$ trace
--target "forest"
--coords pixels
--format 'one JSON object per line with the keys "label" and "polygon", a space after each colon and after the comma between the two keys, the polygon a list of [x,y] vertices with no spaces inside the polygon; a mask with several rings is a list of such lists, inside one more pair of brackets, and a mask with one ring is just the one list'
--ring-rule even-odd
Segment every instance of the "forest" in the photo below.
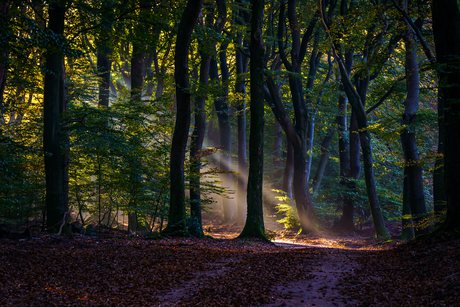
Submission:
{"label": "forest", "polygon": [[[286,306],[406,305],[447,306],[460,297],[460,162],[460,1],[453,0],[105,0],[0,0],[0,247],[0,266],[11,268],[1,273],[0,305],[48,306],[52,299],[56,305],[84,305],[193,306],[199,303],[211,306]],[[395,281],[388,291],[371,290],[385,288],[390,279]],[[259,275],[256,286],[250,282]]]}

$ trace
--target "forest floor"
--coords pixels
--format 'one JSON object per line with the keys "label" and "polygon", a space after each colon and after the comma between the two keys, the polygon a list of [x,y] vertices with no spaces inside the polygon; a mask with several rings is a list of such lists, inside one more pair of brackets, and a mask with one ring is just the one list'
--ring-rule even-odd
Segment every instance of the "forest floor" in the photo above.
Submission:
{"label": "forest floor", "polygon": [[[228,224],[222,225],[208,220],[205,224],[206,233],[216,239],[174,238],[149,239],[114,236],[110,238],[92,237],[76,234],[68,236],[39,235],[32,237],[12,236],[0,239],[0,306],[7,306],[460,306],[460,238],[437,237],[402,244],[395,238],[385,241],[374,239],[372,229],[364,226],[363,231],[347,234],[321,234],[313,236],[297,235],[291,232],[273,228],[274,245],[257,240],[234,239],[242,228]],[[387,225],[393,235],[399,231],[394,222]]]}

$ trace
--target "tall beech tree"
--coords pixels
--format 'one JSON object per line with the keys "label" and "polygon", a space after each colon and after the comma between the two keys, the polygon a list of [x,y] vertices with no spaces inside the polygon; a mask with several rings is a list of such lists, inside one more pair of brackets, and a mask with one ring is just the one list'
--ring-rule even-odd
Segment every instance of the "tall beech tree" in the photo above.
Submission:
{"label": "tall beech tree", "polygon": [[459,67],[460,51],[460,14],[458,2],[454,0],[437,0],[432,2],[432,6],[433,32],[434,36],[436,53],[436,61],[438,65],[439,86],[442,91],[443,99],[443,108],[445,135],[444,175],[447,200],[447,216],[442,228],[447,231],[457,229],[460,225],[460,207],[459,203],[460,197],[460,175],[460,165],[457,160],[460,155],[460,71]]}
{"label": "tall beech tree", "polygon": [[[133,211],[129,213],[129,224],[128,226],[131,231],[145,230],[145,228],[139,223],[138,200],[141,196],[141,184],[142,180],[140,171],[141,161],[140,157],[129,157],[130,171],[130,179],[131,183],[130,196],[130,206]],[[139,41],[135,41],[133,44],[131,59],[131,101],[136,105],[140,105],[142,100],[143,74],[144,50]],[[137,130],[136,124],[132,123],[133,126],[128,128],[132,135],[130,139],[130,143],[132,147],[140,146],[140,141],[133,131]],[[135,34],[140,34],[143,28],[139,26],[135,28]]]}
{"label": "tall beech tree", "polygon": [[[406,77],[406,90],[407,94],[404,103],[405,110],[402,116],[402,120],[403,130],[401,134],[401,142],[403,150],[405,162],[405,175],[403,193],[403,215],[411,214],[413,222],[417,223],[424,217],[420,215],[426,213],[425,200],[424,195],[422,170],[417,145],[414,125],[418,109],[419,97],[419,75],[418,68],[417,51],[412,31],[408,26],[404,36],[404,40],[406,51],[405,61]],[[411,238],[412,231],[409,228],[407,239]],[[403,226],[406,226],[403,219]],[[416,234],[421,232],[416,230]],[[408,206],[409,210],[405,209]]]}
{"label": "tall beech tree", "polygon": [[188,65],[188,57],[192,33],[202,7],[203,0],[188,0],[187,5],[182,15],[177,34],[175,50],[175,71],[176,99],[177,107],[176,120],[172,142],[170,162],[170,204],[168,220],[168,224],[163,233],[175,235],[183,235],[187,234],[186,222],[185,199],[184,165],[186,146],[190,126],[191,114],[191,109],[190,102],[191,98]]}
{"label": "tall beech tree", "polygon": [[[0,44],[0,125],[2,124],[3,118],[1,110],[3,106],[4,98],[3,96],[5,88],[8,68],[8,53],[7,42],[5,41]],[[0,2],[0,18],[4,20],[0,29],[0,33],[2,36],[6,35],[7,30],[5,29],[7,23],[10,4],[9,2]]]}
{"label": "tall beech tree", "polygon": [[[445,135],[444,106],[444,100],[442,92],[442,87],[438,87],[437,99],[438,101],[438,144],[437,152],[433,174],[433,191],[434,211],[439,214],[443,210],[446,208],[446,191],[444,179],[444,165],[445,143]],[[422,34],[422,25],[425,19],[419,16],[414,22],[408,13],[408,9],[412,7],[411,2],[404,2],[405,9],[397,4],[394,0],[392,0],[393,5],[401,14],[407,24],[412,30],[417,39],[420,44],[427,59],[432,64],[436,64],[436,59],[429,46]],[[423,12],[422,8],[426,3],[417,2],[417,12]]]}
{"label": "tall beech tree", "polygon": [[[219,146],[222,151],[219,157],[220,161],[220,169],[224,171],[221,175],[222,184],[226,189],[231,189],[233,185],[232,181],[231,166],[231,136],[230,115],[228,101],[228,96],[229,92],[228,81],[230,77],[227,61],[227,51],[228,43],[222,41],[216,58],[211,59],[210,73],[210,77],[218,86],[220,90],[220,94],[214,102],[218,120],[219,134]],[[224,221],[232,222],[235,218],[236,210],[234,200],[228,198],[222,197],[222,201]],[[217,22],[218,28],[216,28],[218,34],[221,34],[226,21],[226,1],[219,0],[217,3],[217,9],[218,13]],[[220,67],[220,79],[219,76],[219,65]]]}
{"label": "tall beech tree", "polygon": [[62,107],[64,97],[63,92],[65,86],[64,82],[63,55],[61,50],[62,46],[65,42],[63,37],[66,7],[66,1],[57,1],[49,4],[49,17],[48,30],[54,34],[55,40],[50,42],[46,56],[46,69],[44,87],[44,122],[43,145],[45,160],[47,227],[49,232],[58,232],[60,226],[67,217],[64,215],[68,214],[68,206],[66,199],[64,184],[63,167],[64,164],[61,146],[60,110]]}
{"label": "tall beech tree", "polygon": [[[367,113],[365,109],[367,94],[370,82],[377,77],[381,70],[382,65],[385,63],[393,51],[397,43],[402,36],[397,34],[392,36],[385,51],[381,54],[377,51],[383,46],[383,39],[389,32],[391,28],[386,24],[380,29],[373,24],[368,31],[362,55],[362,61],[367,65],[355,74],[353,78],[355,85],[353,85],[341,57],[336,52],[337,49],[336,44],[331,36],[334,56],[339,65],[343,86],[355,114],[359,130],[359,137],[363,154],[364,169],[367,195],[369,200],[369,205],[377,237],[390,237],[385,225],[376,188],[374,172],[371,137],[368,127],[368,122]],[[321,10],[321,21],[326,32],[330,33],[328,25],[324,16],[324,11],[323,2],[320,0],[319,3]],[[377,15],[378,22],[382,16]]]}
{"label": "tall beech tree", "polygon": [[251,237],[261,238],[266,240],[263,213],[263,157],[264,150],[263,146],[264,126],[264,96],[263,92],[264,88],[264,56],[265,50],[262,33],[263,33],[264,0],[252,0],[251,30],[250,51],[251,56],[250,65],[251,90],[250,99],[250,113],[251,117],[250,128],[249,153],[249,170],[247,192],[247,202],[248,206],[246,222],[242,232],[239,236],[240,238]]}
{"label": "tall beech tree", "polygon": [[[192,235],[199,237],[203,236],[201,213],[201,197],[200,182],[201,160],[201,152],[205,134],[205,112],[206,86],[208,83],[212,55],[210,51],[214,49],[209,47],[209,43],[204,40],[200,39],[199,44],[201,62],[200,65],[200,73],[198,89],[195,99],[195,119],[194,128],[191,141],[190,150],[190,156],[191,162],[190,167],[191,171],[190,188],[190,207],[191,209],[190,214],[193,221],[189,226],[189,230]],[[216,21],[214,28],[219,34],[221,32],[225,23],[225,15],[221,16],[225,11],[225,1],[217,0],[216,3],[218,8],[219,16]],[[201,25],[210,28],[212,27],[213,17],[212,5],[206,4],[203,11],[204,19],[200,21]],[[215,45],[215,42],[211,45]]]}
{"label": "tall beech tree", "polygon": [[[248,164],[247,166],[246,125],[246,105],[245,101],[246,95],[246,91],[244,74],[247,73],[248,63],[249,58],[238,49],[236,49],[235,59],[236,73],[235,91],[238,95],[237,110],[237,139],[238,173],[242,174],[238,178],[236,193],[236,223],[243,225],[244,223],[247,212],[246,193]],[[234,20],[236,25],[243,26],[249,22],[250,14],[241,7],[237,7],[234,13]],[[243,33],[238,32],[236,38],[236,44],[247,51],[247,40],[243,39]],[[242,6],[241,0],[237,0],[238,5]]]}
{"label": "tall beech tree", "polygon": [[[296,8],[296,0],[288,0],[287,12],[292,41],[290,62],[287,58],[283,40],[284,35],[285,13],[286,8],[284,2],[281,4],[279,16],[278,35],[278,40],[279,54],[286,69],[290,72],[289,77],[289,81],[292,103],[294,108],[295,126],[291,123],[287,114],[275,89],[275,85],[271,77],[267,77],[267,85],[274,102],[272,109],[277,119],[283,128],[293,147],[294,164],[293,183],[293,192],[300,221],[303,231],[307,232],[316,231],[318,226],[309,190],[308,177],[309,173],[309,155],[312,153],[308,151],[309,110],[305,100],[302,81],[299,77],[302,72],[302,63],[306,54],[308,42],[311,40],[318,17],[316,12],[312,18],[301,40],[300,29],[297,21]],[[312,59],[317,56],[313,52]]]}

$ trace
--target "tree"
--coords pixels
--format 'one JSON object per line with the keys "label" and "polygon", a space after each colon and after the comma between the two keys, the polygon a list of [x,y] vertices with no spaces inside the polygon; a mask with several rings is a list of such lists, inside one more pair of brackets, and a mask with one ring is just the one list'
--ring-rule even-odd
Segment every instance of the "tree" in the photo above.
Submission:
{"label": "tree", "polygon": [[[202,228],[201,208],[202,204],[201,199],[200,175],[201,167],[201,152],[205,134],[205,126],[206,122],[205,113],[205,105],[207,85],[209,80],[209,74],[211,62],[211,55],[209,46],[207,46],[206,36],[199,39],[199,49],[201,61],[200,66],[200,73],[198,89],[195,99],[195,119],[194,128],[191,141],[190,150],[190,170],[191,174],[190,185],[190,214],[192,221],[189,227],[189,232],[196,237],[200,237],[204,236]],[[201,26],[211,28],[213,19],[212,14],[211,5],[204,5],[205,24],[201,19]],[[225,21],[219,18],[215,28],[222,28]],[[222,5],[223,1],[217,1],[218,5]]]}
{"label": "tree", "polygon": [[170,208],[168,220],[168,225],[164,232],[168,234],[183,235],[187,233],[186,224],[185,197],[184,164],[186,146],[190,125],[191,110],[190,103],[191,95],[189,85],[188,56],[192,32],[202,6],[203,0],[188,0],[187,5],[182,15],[177,34],[175,52],[175,74],[176,94],[177,112],[171,150],[170,165]]}
{"label": "tree", "polygon": [[247,202],[248,206],[246,223],[243,230],[239,236],[240,238],[251,237],[260,238],[266,240],[263,216],[263,205],[262,201],[263,181],[263,150],[264,122],[264,97],[263,93],[264,85],[264,53],[265,51],[262,34],[264,5],[264,0],[252,0],[251,32],[250,51],[251,56],[250,65],[251,94],[250,109],[251,118],[250,129],[249,158],[249,170],[247,192]]}
{"label": "tree", "polygon": [[[227,51],[228,43],[224,41],[221,44],[216,58],[212,58],[210,69],[210,78],[217,83],[221,94],[215,99],[214,104],[217,113],[219,132],[219,145],[222,151],[220,155],[220,168],[223,172],[221,175],[222,185],[226,188],[232,188],[231,160],[231,133],[230,118],[228,100],[229,88],[228,83],[230,75],[227,60]],[[229,222],[234,221],[236,212],[235,204],[232,199],[222,197],[222,202],[224,221]],[[217,2],[218,18],[217,16],[216,33],[221,34],[224,28],[227,14],[225,1],[219,0]],[[218,62],[220,65],[220,73],[221,77],[219,78]]]}
{"label": "tree", "polygon": [[[359,138],[363,155],[365,177],[367,194],[376,236],[381,237],[390,237],[385,225],[376,188],[374,172],[371,137],[368,127],[368,122],[367,113],[365,109],[366,99],[370,81],[376,78],[380,72],[382,66],[387,60],[392,53],[397,43],[401,39],[401,35],[397,34],[393,35],[390,39],[387,47],[383,55],[376,53],[376,49],[383,45],[383,39],[390,31],[390,27],[384,26],[379,29],[372,24],[366,36],[362,58],[363,63],[367,65],[362,70],[357,72],[354,78],[350,78],[343,62],[336,50],[338,50],[334,41],[332,43],[334,56],[339,65],[343,86],[355,114],[359,130]],[[321,12],[321,19],[324,29],[329,33],[329,27],[326,23],[322,1],[319,1]],[[352,84],[351,79],[355,80],[355,85]]]}
{"label": "tree", "polygon": [[[6,81],[7,74],[8,52],[6,42],[0,44],[0,116],[2,113],[1,108],[3,107],[3,103],[4,99],[3,97]],[[0,2],[0,18],[4,19],[3,25],[1,29],[2,36],[6,34],[7,31],[4,28],[7,23],[6,21],[8,17],[9,9],[10,5],[9,2]],[[0,117],[0,125],[3,119]]]}
{"label": "tree", "polygon": [[435,43],[436,55],[436,62],[438,66],[439,86],[441,88],[443,97],[443,107],[445,134],[444,177],[447,200],[447,216],[442,228],[447,231],[457,229],[460,225],[460,207],[459,203],[460,197],[460,175],[460,165],[457,160],[460,155],[460,73],[459,65],[460,57],[460,14],[458,2],[454,0],[440,0],[432,2],[433,31]]}
{"label": "tree", "polygon": [[68,206],[65,200],[64,182],[62,167],[64,163],[63,159],[61,146],[60,107],[64,102],[62,92],[65,86],[63,75],[63,55],[61,49],[63,42],[66,1],[58,1],[49,5],[49,23],[48,28],[55,36],[56,40],[50,44],[48,52],[46,56],[46,69],[44,89],[44,123],[43,146],[45,157],[46,191],[47,225],[48,230],[52,232],[57,232],[60,226],[67,217],[64,215],[68,214]]}
{"label": "tree", "polygon": [[[307,45],[311,38],[317,21],[316,12],[308,26],[301,41],[300,36],[300,28],[297,20],[295,0],[288,0],[288,16],[292,39],[291,60],[287,59],[283,42],[285,17],[284,14],[286,9],[284,2],[281,4],[278,29],[278,41],[279,53],[284,65],[289,72],[289,82],[291,93],[291,97],[295,115],[295,125],[292,125],[276,92],[274,83],[271,77],[267,77],[267,85],[274,102],[272,109],[290,141],[293,147],[293,160],[294,164],[293,183],[293,192],[300,221],[303,231],[308,232],[316,231],[318,226],[309,190],[309,171],[310,167],[309,136],[311,140],[313,126],[311,124],[310,111],[303,95],[303,88],[302,81],[299,77],[302,71],[302,63],[305,57]],[[310,64],[315,64],[317,55],[314,47]],[[313,78],[316,72],[315,67],[311,67],[309,74],[309,79]],[[310,88],[314,84],[310,81]]]}
{"label": "tree", "polygon": [[[242,74],[247,73],[248,63],[249,58],[238,49],[236,49],[235,61],[236,73],[235,92],[240,95],[237,107],[237,139],[238,173],[240,173],[238,179],[236,195],[236,223],[243,225],[245,221],[247,206],[246,200],[247,174],[247,163],[246,134],[246,107],[245,100],[246,96],[245,79]],[[243,26],[249,22],[250,14],[241,8],[238,8],[234,13],[235,24]],[[236,43],[239,47],[243,47],[247,52],[247,40],[243,40],[243,34],[239,32],[237,34]],[[237,0],[237,4],[242,5],[241,0]]]}
{"label": "tree", "polygon": [[[406,86],[407,95],[404,104],[405,108],[402,119],[403,130],[401,134],[401,142],[404,154],[405,162],[405,173],[404,188],[403,193],[408,195],[403,195],[403,210],[405,214],[409,211],[412,216],[412,221],[417,222],[424,218],[420,215],[426,213],[425,200],[424,196],[422,170],[418,150],[416,143],[416,138],[414,125],[418,109],[419,97],[419,78],[417,56],[417,52],[413,35],[409,29],[405,31],[404,39],[406,50]],[[410,210],[404,210],[404,206],[409,206]],[[415,232],[420,234],[420,231]]]}

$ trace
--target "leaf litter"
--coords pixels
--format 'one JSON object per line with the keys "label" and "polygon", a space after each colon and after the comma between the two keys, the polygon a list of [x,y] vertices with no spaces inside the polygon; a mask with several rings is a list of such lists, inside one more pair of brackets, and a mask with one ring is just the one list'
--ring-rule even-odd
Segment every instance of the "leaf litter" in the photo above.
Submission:
{"label": "leaf litter", "polygon": [[[327,236],[294,236],[288,233],[281,233],[275,240],[275,245],[258,240],[225,239],[165,238],[153,241],[140,238],[96,238],[76,234],[72,236],[43,236],[31,238],[0,238],[0,305],[5,306],[228,306],[460,306],[460,239],[441,237],[401,244],[394,239],[392,243],[384,244],[376,239],[366,239],[355,235]],[[233,237],[230,226],[220,232],[228,237]]]}

